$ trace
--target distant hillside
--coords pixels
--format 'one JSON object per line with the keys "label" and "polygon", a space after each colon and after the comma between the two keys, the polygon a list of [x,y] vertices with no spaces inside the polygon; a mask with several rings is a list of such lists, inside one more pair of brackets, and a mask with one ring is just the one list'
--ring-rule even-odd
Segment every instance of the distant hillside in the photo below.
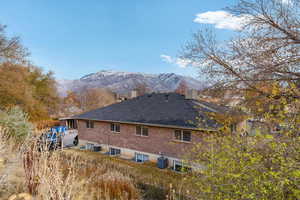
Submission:
{"label": "distant hillside", "polygon": [[200,81],[191,77],[179,75],[172,73],[151,74],[111,71],[102,70],[96,73],[88,74],[79,79],[75,80],[58,80],[58,91],[61,96],[65,96],[68,90],[74,91],[78,91],[83,90],[87,88],[107,88],[111,90],[120,94],[125,94],[129,92],[133,89],[139,84],[145,84],[154,92],[165,92],[174,91],[182,81],[185,81],[188,87],[192,89],[203,89],[203,82]]}

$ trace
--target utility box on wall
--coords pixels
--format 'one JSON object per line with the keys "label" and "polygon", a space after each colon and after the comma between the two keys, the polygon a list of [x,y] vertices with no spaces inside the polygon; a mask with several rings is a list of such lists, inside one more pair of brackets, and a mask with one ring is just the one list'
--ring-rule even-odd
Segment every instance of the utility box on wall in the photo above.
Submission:
{"label": "utility box on wall", "polygon": [[164,169],[168,167],[168,159],[164,157],[159,157],[157,160],[157,167],[161,169]]}

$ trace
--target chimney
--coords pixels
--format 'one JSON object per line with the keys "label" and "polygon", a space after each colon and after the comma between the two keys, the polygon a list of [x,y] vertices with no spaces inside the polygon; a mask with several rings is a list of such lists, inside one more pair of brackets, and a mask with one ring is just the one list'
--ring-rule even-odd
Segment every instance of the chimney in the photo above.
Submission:
{"label": "chimney", "polygon": [[188,99],[198,99],[198,91],[194,89],[189,89],[191,90],[187,90],[185,93],[185,98]]}
{"label": "chimney", "polygon": [[134,98],[138,96],[138,91],[136,90],[132,90],[130,94],[130,98]]}

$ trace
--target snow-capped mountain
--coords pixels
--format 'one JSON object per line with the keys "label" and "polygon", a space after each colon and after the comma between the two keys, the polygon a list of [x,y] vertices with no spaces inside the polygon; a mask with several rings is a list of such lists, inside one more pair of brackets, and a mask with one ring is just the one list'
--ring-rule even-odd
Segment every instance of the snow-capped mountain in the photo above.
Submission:
{"label": "snow-capped mountain", "polygon": [[137,73],[102,70],[96,73],[93,73],[86,75],[79,79],[75,80],[58,80],[58,90],[60,95],[65,96],[68,91],[79,91],[88,88],[107,88],[111,90],[120,94],[124,94],[129,92],[135,88],[140,84],[144,84],[154,92],[165,92],[174,91],[183,80],[190,89],[203,89],[203,82],[200,81],[191,77],[179,75],[172,73],[151,74]]}

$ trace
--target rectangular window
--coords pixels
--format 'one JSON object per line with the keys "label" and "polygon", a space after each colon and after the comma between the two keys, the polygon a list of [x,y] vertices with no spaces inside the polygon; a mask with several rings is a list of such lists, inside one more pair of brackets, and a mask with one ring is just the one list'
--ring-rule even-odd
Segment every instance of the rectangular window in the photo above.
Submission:
{"label": "rectangular window", "polygon": [[86,143],[86,148],[85,146],[86,150],[88,150],[93,151],[94,149],[94,144],[90,143]]}
{"label": "rectangular window", "polygon": [[67,121],[67,125],[68,129],[77,129],[77,121],[73,119],[68,119]]}
{"label": "rectangular window", "polygon": [[191,141],[191,132],[189,131],[183,131],[182,134],[182,140],[185,141]]}
{"label": "rectangular window", "polygon": [[111,123],[110,127],[111,125],[111,131],[115,133],[120,133],[120,124],[118,123]]}
{"label": "rectangular window", "polygon": [[191,131],[181,130],[175,130],[174,132],[174,136],[175,140],[189,142],[191,141]]}
{"label": "rectangular window", "polygon": [[175,130],[174,134],[175,132],[175,139],[177,140],[181,140],[181,130]]}
{"label": "rectangular window", "polygon": [[141,136],[142,132],[141,134],[141,126],[136,126],[136,135],[137,135]]}
{"label": "rectangular window", "polygon": [[178,161],[174,160],[173,163],[173,170],[176,171],[181,172],[182,170],[183,163],[180,161]]}
{"label": "rectangular window", "polygon": [[141,136],[148,136],[149,135],[148,132],[148,127],[140,126],[136,126],[136,135]]}
{"label": "rectangular window", "polygon": [[181,161],[178,161],[174,160],[173,163],[173,170],[179,172],[189,172],[193,169],[191,167],[185,164]]}
{"label": "rectangular window", "polygon": [[148,128],[146,127],[142,127],[142,136],[148,136]]}
{"label": "rectangular window", "polygon": [[86,128],[94,128],[94,122],[89,120],[87,121],[86,122]]}
{"label": "rectangular window", "polygon": [[135,154],[135,161],[138,162],[144,162],[149,161],[149,156],[144,154],[136,153]]}
{"label": "rectangular window", "polygon": [[120,155],[121,154],[121,150],[116,148],[110,148],[109,152],[111,156],[112,155]]}

